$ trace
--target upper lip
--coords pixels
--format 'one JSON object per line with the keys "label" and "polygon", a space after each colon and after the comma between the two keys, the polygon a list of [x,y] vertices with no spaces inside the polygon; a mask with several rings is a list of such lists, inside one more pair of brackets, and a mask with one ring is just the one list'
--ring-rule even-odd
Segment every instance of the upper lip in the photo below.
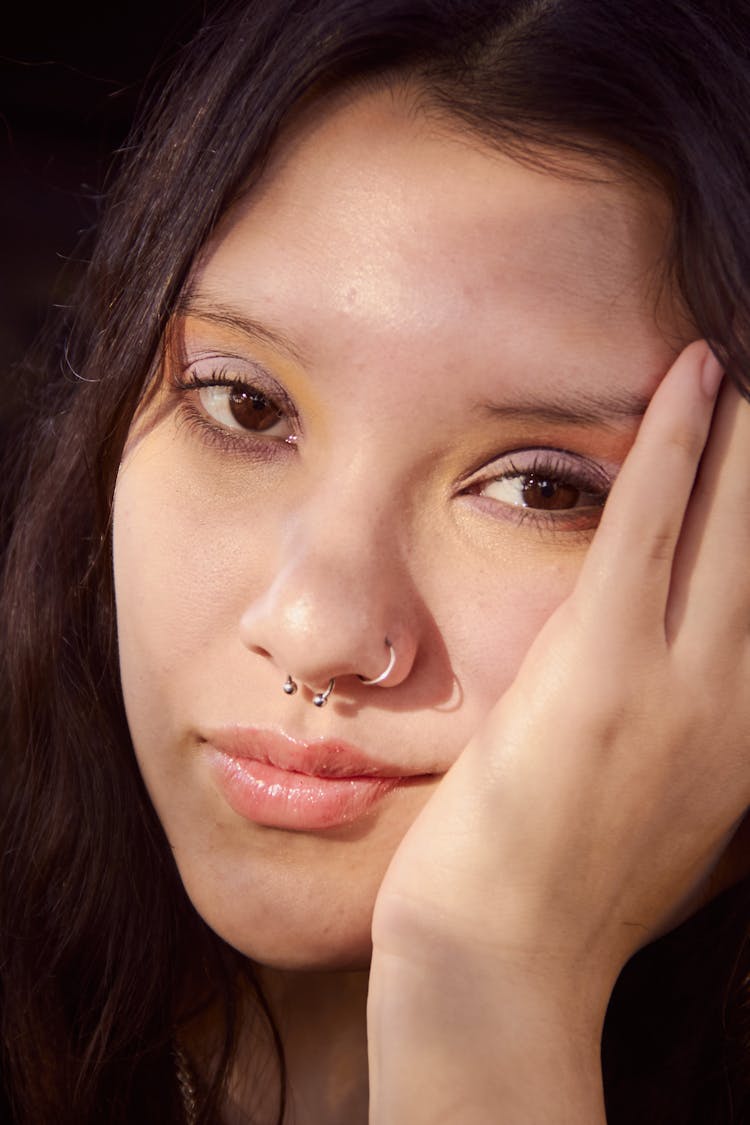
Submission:
{"label": "upper lip", "polygon": [[280,769],[312,776],[336,778],[359,777],[403,777],[424,776],[428,771],[378,761],[360,749],[344,741],[333,739],[308,741],[300,740],[278,730],[235,726],[225,727],[201,732],[200,740],[209,743],[221,752],[233,758],[261,761]]}

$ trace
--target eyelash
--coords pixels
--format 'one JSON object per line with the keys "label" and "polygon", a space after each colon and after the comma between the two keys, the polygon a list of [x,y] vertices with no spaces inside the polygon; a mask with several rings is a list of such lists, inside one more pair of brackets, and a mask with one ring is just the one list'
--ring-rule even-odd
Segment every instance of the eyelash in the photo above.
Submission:
{"label": "eyelash", "polygon": [[[494,518],[532,526],[542,533],[566,532],[590,535],[605,504],[613,479],[603,468],[567,451],[553,448],[539,448],[527,464],[518,463],[517,457],[532,450],[519,450],[497,458],[491,464],[506,461],[507,467],[503,472],[476,477],[461,489],[462,494],[474,497],[476,502]],[[210,370],[204,377],[191,370],[171,377],[172,386],[184,397],[180,404],[180,419],[196,432],[204,444],[225,452],[250,456],[253,460],[270,461],[282,451],[293,451],[301,429],[297,409],[284,390],[269,377],[243,378],[226,366]],[[235,431],[218,423],[186,396],[212,387],[256,391],[278,407],[280,415],[288,420],[294,433],[284,438],[251,431]],[[580,508],[558,509],[536,509],[480,495],[479,490],[496,482],[525,478],[571,488],[597,498],[597,502]],[[484,473],[491,467],[485,464]]]}
{"label": "eyelash", "polygon": [[[567,451],[553,448],[542,448],[535,451],[531,460],[526,464],[520,464],[515,458],[524,451],[519,450],[495,461],[507,460],[507,468],[503,472],[483,476],[473,480],[464,489],[464,494],[473,495],[483,508],[491,508],[493,516],[500,510],[503,519],[514,521],[515,525],[530,524],[541,532],[578,531],[586,535],[595,529],[613,484],[614,473],[610,474],[602,467]],[[523,478],[574,489],[584,495],[595,497],[595,502],[578,508],[558,509],[536,509],[521,505],[511,505],[493,498],[479,495],[479,490],[497,482]]]}
{"label": "eyelash", "polygon": [[[297,410],[283,389],[268,377],[268,388],[263,378],[245,379],[225,366],[210,371],[205,377],[189,371],[173,375],[171,381],[173,389],[185,396],[179,404],[181,421],[194,430],[205,444],[225,452],[249,455],[255,460],[269,460],[283,449],[293,451],[300,426]],[[288,418],[295,435],[282,439],[275,435],[264,436],[262,431],[235,431],[215,421],[188,398],[187,394],[207,390],[214,387],[224,387],[245,392],[257,392],[278,408],[281,416]]]}

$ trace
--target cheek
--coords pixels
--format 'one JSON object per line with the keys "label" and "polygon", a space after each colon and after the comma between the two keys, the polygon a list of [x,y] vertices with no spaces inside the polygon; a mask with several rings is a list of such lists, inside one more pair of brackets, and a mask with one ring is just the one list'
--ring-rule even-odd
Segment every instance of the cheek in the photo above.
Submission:
{"label": "cheek", "polygon": [[113,561],[121,673],[127,706],[138,711],[159,684],[169,681],[183,661],[188,645],[196,640],[201,628],[198,592],[201,584],[190,563],[195,554],[195,542],[191,527],[181,515],[180,505],[170,502],[169,479],[159,475],[157,462],[150,461],[138,451],[120,474],[115,494],[113,521]]}
{"label": "cheek", "polygon": [[142,725],[147,721],[152,729],[179,720],[187,689],[198,686],[210,669],[224,666],[239,642],[239,623],[248,599],[267,582],[267,564],[272,552],[261,548],[269,537],[244,498],[237,497],[234,490],[200,486],[201,477],[175,456],[170,439],[156,435],[140,444],[120,471],[115,494],[113,521],[113,560],[121,673],[127,711],[136,742]]}
{"label": "cheek", "polygon": [[459,606],[454,594],[443,618],[443,632],[452,655],[454,673],[472,723],[478,723],[513,681],[529,647],[548,618],[572,591],[583,559],[583,552],[576,550],[561,556],[549,550],[525,554],[513,553],[477,575],[468,590],[464,588]]}

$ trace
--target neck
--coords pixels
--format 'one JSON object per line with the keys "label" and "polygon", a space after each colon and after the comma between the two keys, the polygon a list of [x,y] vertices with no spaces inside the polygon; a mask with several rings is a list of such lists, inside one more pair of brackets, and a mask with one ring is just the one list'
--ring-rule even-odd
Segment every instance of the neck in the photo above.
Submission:
{"label": "neck", "polygon": [[[287,1072],[287,1111],[283,1120],[300,1125],[366,1125],[368,1116],[368,1075],[366,1025],[367,971],[315,972],[284,971],[262,968],[258,974],[283,1046]],[[227,1125],[244,1125],[248,1118],[266,1125],[277,1125],[279,1081],[274,1049],[268,1034],[260,1038],[257,1021],[248,1020],[243,1028],[232,1085],[231,1100],[226,1117]]]}

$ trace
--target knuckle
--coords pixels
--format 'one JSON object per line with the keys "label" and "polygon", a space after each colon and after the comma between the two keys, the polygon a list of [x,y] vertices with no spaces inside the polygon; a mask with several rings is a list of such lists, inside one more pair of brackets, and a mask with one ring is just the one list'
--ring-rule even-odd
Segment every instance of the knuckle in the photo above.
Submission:
{"label": "knuckle", "polygon": [[674,554],[676,539],[674,530],[670,528],[657,528],[649,536],[647,547],[649,559],[654,562],[662,563],[671,561]]}
{"label": "knuckle", "polygon": [[703,430],[687,424],[683,425],[670,431],[665,440],[666,449],[670,451],[681,461],[687,460],[696,463],[700,457],[705,443],[705,434]]}

